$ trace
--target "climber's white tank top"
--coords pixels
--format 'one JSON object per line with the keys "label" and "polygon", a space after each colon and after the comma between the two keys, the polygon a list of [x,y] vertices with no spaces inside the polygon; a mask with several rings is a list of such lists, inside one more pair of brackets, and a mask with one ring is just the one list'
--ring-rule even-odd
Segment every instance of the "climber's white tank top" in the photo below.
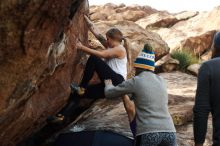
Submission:
{"label": "climber's white tank top", "polygon": [[106,59],[106,63],[110,66],[112,70],[121,75],[125,78],[123,79],[127,79],[127,54],[125,57],[121,59],[119,58],[114,58],[107,60]]}

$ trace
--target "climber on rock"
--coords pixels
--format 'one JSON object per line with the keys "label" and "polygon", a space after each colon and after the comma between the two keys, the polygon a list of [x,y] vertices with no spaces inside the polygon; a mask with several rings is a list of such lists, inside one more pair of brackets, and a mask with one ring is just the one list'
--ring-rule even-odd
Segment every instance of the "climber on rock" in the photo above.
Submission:
{"label": "climber on rock", "polygon": [[[104,89],[105,87],[104,80],[108,79],[112,80],[113,85],[117,85],[123,82],[127,77],[128,68],[127,67],[130,61],[128,44],[127,40],[119,29],[113,28],[109,29],[106,33],[106,38],[103,36],[101,34],[94,24],[90,20],[86,15],[85,20],[87,23],[90,30],[93,34],[100,42],[106,49],[101,51],[95,50],[83,45],[79,40],[77,43],[76,48],[90,55],[86,65],[82,79],[78,87],[75,83],[71,84],[71,89],[74,94],[74,98],[79,98],[83,97],[95,99],[100,98],[105,98]],[[62,121],[69,117],[65,116],[72,112],[71,107],[72,102],[69,102],[60,113],[56,116],[50,119],[50,121]],[[89,82],[92,78],[95,72],[96,72],[98,76],[102,83],[95,84],[93,85],[89,85]],[[123,98],[130,98],[126,95],[123,95]]]}
{"label": "climber on rock", "polygon": [[105,96],[108,98],[120,97],[126,94],[132,94],[134,101],[136,109],[136,123],[137,123],[135,140],[136,146],[177,146],[176,139],[176,132],[172,118],[168,110],[168,96],[166,86],[164,79],[154,73],[155,67],[155,55],[150,45],[145,45],[143,50],[136,59],[134,65],[136,72],[136,76],[132,78],[125,81],[117,86],[113,85],[111,80],[106,80],[105,83],[106,87],[105,88]]}

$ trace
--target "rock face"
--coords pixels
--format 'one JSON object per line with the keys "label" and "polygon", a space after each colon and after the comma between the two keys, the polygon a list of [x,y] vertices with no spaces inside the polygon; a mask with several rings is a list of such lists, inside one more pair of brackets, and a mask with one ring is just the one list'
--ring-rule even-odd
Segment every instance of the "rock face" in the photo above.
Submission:
{"label": "rock face", "polygon": [[87,44],[87,29],[82,15],[88,13],[88,4],[87,0],[62,0],[64,1],[54,0],[22,1],[16,0],[12,2],[4,0],[1,3],[0,19],[1,17],[0,34],[1,41],[0,52],[0,132],[0,138],[1,146],[12,146],[24,139],[37,129],[41,128],[45,123],[46,116],[56,113],[64,104],[69,95],[68,87],[72,81],[78,82],[80,78],[82,70],[83,54],[77,51],[75,47],[76,39],[80,39],[83,43]]}

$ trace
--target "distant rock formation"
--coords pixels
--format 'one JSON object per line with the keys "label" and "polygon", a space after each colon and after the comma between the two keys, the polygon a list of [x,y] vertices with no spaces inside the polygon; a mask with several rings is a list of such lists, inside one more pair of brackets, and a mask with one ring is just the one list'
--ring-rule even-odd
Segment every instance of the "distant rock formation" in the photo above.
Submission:
{"label": "distant rock formation", "polygon": [[106,20],[110,21],[113,20],[124,21],[122,20],[136,21],[139,19],[154,13],[159,11],[148,6],[137,6],[139,5],[127,6],[122,4],[120,5],[116,5],[109,3],[108,3],[102,6],[92,6],[90,7],[90,11],[91,19],[95,21],[101,21]]}
{"label": "distant rock formation", "polygon": [[206,12],[201,12],[197,15],[191,18],[177,23],[171,27],[169,28],[159,28],[154,30],[154,32],[156,32],[162,36],[163,40],[167,42],[171,50],[171,51],[177,49],[183,49],[191,51],[193,53],[198,56],[202,56],[205,53],[211,48],[213,37],[216,31],[220,30],[220,18],[218,17],[220,12],[220,7],[215,7],[212,11]]}
{"label": "distant rock formation", "polygon": [[140,19],[137,21],[135,22],[139,25],[145,29],[149,29],[147,30],[154,29],[163,28],[167,28],[171,27],[178,22],[181,21],[187,20],[198,15],[198,12],[190,12],[186,11],[175,14],[170,14],[169,12],[163,11],[159,11],[155,13]]}
{"label": "distant rock formation", "polygon": [[220,30],[220,19],[218,16],[220,11],[220,7],[216,7],[211,11],[207,12],[185,11],[177,13],[170,13],[166,11],[160,11],[147,6],[140,6],[136,5],[132,6],[121,5],[108,4],[101,6],[90,6],[90,12],[91,18],[95,21],[132,21],[139,25],[146,30],[155,32],[159,34],[162,38],[168,45],[170,47],[170,51],[180,49],[188,50],[193,53],[199,57],[205,53],[210,50],[214,34],[218,30]]}

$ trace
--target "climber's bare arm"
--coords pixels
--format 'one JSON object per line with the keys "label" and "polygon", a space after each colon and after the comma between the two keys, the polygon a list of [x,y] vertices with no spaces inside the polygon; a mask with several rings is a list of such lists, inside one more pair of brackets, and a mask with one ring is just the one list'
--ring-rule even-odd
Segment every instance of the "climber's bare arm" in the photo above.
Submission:
{"label": "climber's bare arm", "polygon": [[[124,106],[128,116],[129,122],[132,122],[134,120],[136,113],[135,109],[135,105],[133,101],[131,100],[130,99],[128,95],[123,95],[122,98]],[[105,84],[106,86],[111,85],[112,85],[112,80],[108,79],[110,80],[105,80]]]}
{"label": "climber's bare arm", "polygon": [[101,34],[99,30],[91,21],[85,14],[84,17],[90,30],[93,34],[105,48],[109,47],[107,45],[107,41],[103,35]]}
{"label": "climber's bare arm", "polygon": [[128,95],[124,95],[122,98],[124,106],[128,116],[129,122],[132,122],[134,119],[136,114],[135,109],[135,105],[133,101],[131,101]]}
{"label": "climber's bare arm", "polygon": [[79,40],[76,45],[77,49],[81,50],[90,55],[93,55],[98,57],[107,59],[112,58],[119,58],[124,54],[123,49],[118,48],[108,49],[100,51],[92,49],[83,45]]}

